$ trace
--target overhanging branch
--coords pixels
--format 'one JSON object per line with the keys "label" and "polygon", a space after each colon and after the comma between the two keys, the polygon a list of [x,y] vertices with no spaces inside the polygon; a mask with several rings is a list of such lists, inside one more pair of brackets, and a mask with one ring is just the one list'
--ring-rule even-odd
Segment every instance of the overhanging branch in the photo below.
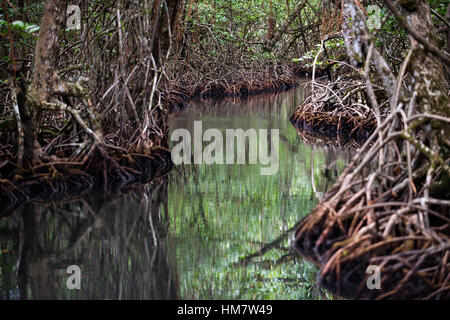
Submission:
{"label": "overhanging branch", "polygon": [[437,48],[434,44],[430,42],[418,32],[409,25],[406,19],[400,12],[394,4],[389,0],[383,0],[383,1],[389,9],[394,15],[411,36],[424,47],[425,51],[432,53],[448,65],[450,65],[450,59],[449,55],[443,52]]}

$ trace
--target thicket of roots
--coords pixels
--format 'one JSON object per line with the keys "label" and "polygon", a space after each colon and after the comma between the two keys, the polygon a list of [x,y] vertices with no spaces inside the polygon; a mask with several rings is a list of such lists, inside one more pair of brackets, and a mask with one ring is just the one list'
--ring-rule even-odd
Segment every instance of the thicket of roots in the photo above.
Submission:
{"label": "thicket of roots", "polygon": [[[377,125],[376,117],[365,93],[365,83],[350,77],[346,79],[339,79],[335,82],[326,84],[319,82],[306,83],[305,86],[312,86],[311,93],[295,111],[291,118],[293,125],[304,131],[310,131],[314,133],[331,137],[345,136],[360,140],[368,138],[375,129]],[[381,108],[381,117],[385,117],[387,111],[384,104]],[[385,93],[380,89],[375,92],[381,96]]]}
{"label": "thicket of roots", "polygon": [[[0,121],[0,203],[13,206],[39,192],[48,196],[58,193],[74,192],[88,188],[114,189],[128,183],[147,180],[165,172],[171,165],[170,153],[167,149],[167,117],[168,109],[161,101],[159,86],[164,68],[164,60],[158,62],[153,55],[155,44],[141,39],[152,39],[154,24],[149,13],[152,8],[150,3],[119,1],[87,2],[82,12],[85,27],[82,33],[75,33],[63,38],[60,45],[67,49],[59,51],[59,57],[54,61],[57,78],[55,87],[64,93],[53,92],[46,101],[36,101],[32,108],[36,111],[35,122],[37,141],[39,146],[36,159],[24,158],[24,135],[20,128],[21,121],[14,112],[14,107],[27,99],[31,92],[29,84],[33,74],[32,65],[33,51],[25,52],[24,64],[15,66],[17,81],[11,78],[7,85],[0,86],[0,95],[3,99],[0,105],[0,116],[7,121]],[[87,5],[94,5],[96,14],[88,14]],[[7,72],[0,68],[0,72],[3,76]]]}
{"label": "thicket of roots", "polygon": [[2,204],[0,211],[0,217],[13,211],[24,202],[37,197],[49,200],[64,196],[81,194],[87,190],[96,190],[101,193],[118,191],[132,184],[147,183],[166,174],[172,167],[171,154],[167,149],[154,149],[150,155],[122,153],[118,152],[114,154],[102,154],[98,151],[84,164],[71,165],[66,163],[56,163],[37,167],[31,172],[25,172],[23,177],[15,177],[17,181],[13,178],[0,180],[0,204]]}
{"label": "thicket of roots", "polygon": [[[93,180],[101,182],[101,186],[118,184],[114,180],[129,181],[132,174],[139,174],[142,170],[133,167],[145,157],[153,159],[167,144],[167,115],[170,109],[174,110],[184,107],[192,98],[242,96],[284,90],[295,86],[295,75],[290,66],[267,59],[263,63],[257,59],[250,61],[235,50],[230,54],[228,44],[220,44],[217,57],[206,56],[195,46],[187,52],[176,49],[178,41],[170,40],[170,35],[155,29],[156,4],[136,2],[107,0],[100,3],[88,1],[82,11],[85,28],[81,34],[76,33],[61,40],[66,50],[61,50],[56,71],[62,83],[75,83],[86,92],[85,100],[90,100],[88,105],[73,95],[66,97],[52,96],[52,109],[39,108],[36,118],[37,135],[43,156],[37,163],[21,165],[21,135],[14,115],[15,93],[20,94],[19,85],[0,84],[0,94],[3,102],[0,106],[0,115],[7,121],[0,121],[0,178],[18,185],[32,181],[54,180],[65,174],[69,183],[71,175],[78,172],[79,180]],[[24,64],[16,68],[24,84],[30,81],[33,72],[31,63],[33,54],[31,50],[25,54]],[[162,31],[169,20],[165,11],[161,15]],[[88,5],[95,7],[96,15],[89,15]],[[53,182],[55,191],[64,188],[56,186],[59,182]],[[209,36],[203,41],[212,41]],[[97,176],[87,178],[86,174]],[[7,73],[1,68],[0,73]]]}
{"label": "thicket of roots", "polygon": [[[183,62],[183,58],[177,56],[177,65],[168,65],[166,72],[167,77],[161,82],[162,100],[164,104],[170,106],[171,111],[182,109],[191,99],[200,98],[245,97],[265,93],[273,93],[283,91],[292,88],[296,86],[296,75],[292,67],[284,64],[279,64],[271,65],[266,63],[258,64],[256,62],[249,65],[242,65],[243,61],[235,60],[233,64],[225,65],[221,64],[219,60],[202,60],[201,57],[194,61],[192,56],[189,65]],[[190,65],[196,65],[195,71]]]}
{"label": "thicket of roots", "polygon": [[[320,283],[333,292],[343,297],[366,299],[407,299],[421,297],[427,299],[450,299],[450,242],[449,159],[439,162],[424,149],[424,143],[417,140],[432,141],[424,138],[429,132],[408,127],[414,116],[407,119],[403,111],[399,108],[388,116],[359,150],[337,182],[308,217],[302,220],[296,234],[295,247],[300,253],[321,266]],[[369,290],[367,282],[374,271],[366,272],[369,265],[380,266],[381,275],[380,289]],[[398,123],[404,124],[407,130],[395,129]],[[412,130],[413,134],[408,140],[404,139],[408,130]],[[449,118],[439,118],[438,122],[446,123],[450,122]],[[423,117],[416,114],[415,119]]]}

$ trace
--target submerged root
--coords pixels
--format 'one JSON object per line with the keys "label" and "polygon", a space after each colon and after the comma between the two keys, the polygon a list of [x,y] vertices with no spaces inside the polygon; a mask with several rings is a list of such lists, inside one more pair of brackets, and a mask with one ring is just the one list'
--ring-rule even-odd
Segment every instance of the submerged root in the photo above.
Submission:
{"label": "submerged root", "polygon": [[342,136],[338,135],[334,136],[329,134],[323,134],[320,129],[312,128],[300,128],[296,126],[295,128],[298,134],[305,143],[309,145],[314,145],[314,146],[323,148],[327,150],[337,151],[346,150],[356,150],[360,148],[362,144],[362,139],[354,139],[347,136]]}

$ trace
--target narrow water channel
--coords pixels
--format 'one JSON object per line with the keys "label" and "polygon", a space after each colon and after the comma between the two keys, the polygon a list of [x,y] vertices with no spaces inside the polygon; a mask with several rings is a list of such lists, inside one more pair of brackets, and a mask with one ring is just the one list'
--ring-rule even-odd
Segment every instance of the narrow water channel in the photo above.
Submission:
{"label": "narrow water channel", "polygon": [[[0,219],[0,299],[270,299],[327,299],[332,297],[316,284],[317,268],[296,255],[290,245],[293,227],[313,208],[321,194],[328,189],[349,160],[352,152],[305,143],[289,121],[292,112],[304,97],[304,90],[301,86],[294,90],[274,95],[259,96],[246,99],[230,99],[198,102],[170,117],[171,132],[177,129],[186,129],[194,135],[194,121],[202,121],[203,131],[214,128],[224,132],[228,129],[279,129],[279,169],[275,175],[261,175],[261,164],[210,165],[196,164],[175,166],[167,177],[149,185],[134,187],[120,194],[96,194],[88,193],[55,202],[35,201],[26,204],[14,213]],[[67,272],[69,266],[79,266],[81,289],[70,289],[67,284],[74,284],[72,273]]]}

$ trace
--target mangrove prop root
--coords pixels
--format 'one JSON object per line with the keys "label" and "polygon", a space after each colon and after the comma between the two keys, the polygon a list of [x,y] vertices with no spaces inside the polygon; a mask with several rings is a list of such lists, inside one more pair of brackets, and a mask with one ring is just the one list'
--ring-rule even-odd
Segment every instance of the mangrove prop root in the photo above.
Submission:
{"label": "mangrove prop root", "polygon": [[146,183],[166,174],[172,167],[170,152],[163,148],[155,148],[149,155],[139,154],[124,154],[116,153],[112,155],[103,150],[94,150],[87,163],[51,162],[39,165],[28,171],[22,171],[22,176],[14,184],[6,179],[0,180],[0,203],[3,207],[0,211],[0,218],[12,212],[25,202],[35,198],[46,199],[51,199],[69,195],[76,195],[89,190],[98,190],[104,193],[116,191],[134,184]]}
{"label": "mangrove prop root", "polygon": [[[368,107],[368,103],[365,92],[365,84],[361,81],[350,78],[340,80],[336,82],[325,84],[317,82],[313,82],[313,90],[310,94],[295,111],[291,118],[293,125],[303,131],[309,131],[321,135],[332,137],[345,137],[359,140],[367,138],[375,129],[377,125],[377,121],[374,112]],[[388,110],[384,107],[383,117]],[[380,90],[377,92],[381,95],[384,93]],[[305,84],[306,87],[311,84]]]}
{"label": "mangrove prop root", "polygon": [[[450,201],[443,199],[448,199],[448,188],[444,191],[441,184],[448,180],[449,174],[447,167],[448,159],[439,161],[426,151],[429,147],[415,140],[421,131],[416,128],[411,138],[422,148],[415,148],[413,143],[401,153],[397,145],[411,142],[403,139],[404,133],[411,131],[414,123],[413,118],[427,117],[418,115],[405,119],[401,104],[394,112],[385,119],[354,157],[338,181],[309,216],[302,220],[296,232],[295,247],[299,253],[321,266],[320,281],[322,285],[340,296],[363,299],[408,299],[421,297],[427,299],[450,299]],[[370,290],[367,286],[367,281],[372,274],[366,272],[368,265],[379,266],[381,273],[381,290]],[[399,121],[407,128],[397,132],[391,130]],[[448,122],[450,119],[441,117],[440,121]],[[409,156],[405,156],[404,152],[410,152]]]}
{"label": "mangrove prop root", "polygon": [[[314,126],[324,123],[345,131],[363,129],[373,123],[372,132],[333,187],[322,199],[309,216],[302,220],[296,234],[295,246],[298,251],[320,266],[320,283],[338,295],[346,297],[364,299],[450,299],[450,180],[449,125],[450,120],[448,88],[443,81],[445,73],[441,61],[420,46],[413,34],[410,38],[411,48],[395,81],[391,71],[379,54],[365,27],[365,17],[351,0],[343,5],[343,34],[348,52],[355,67],[365,67],[360,72],[364,81],[353,80],[327,85],[312,82],[313,93],[296,112],[292,120]],[[417,1],[418,10],[404,12],[410,27],[427,37],[435,39],[427,1]],[[378,285],[370,271],[373,267],[381,273]],[[371,61],[378,74],[378,79],[369,76]],[[341,125],[343,121],[352,125],[347,129]],[[374,83],[382,83],[382,90]]]}
{"label": "mangrove prop root", "polygon": [[234,97],[244,97],[266,93],[273,93],[278,92],[292,88],[296,86],[295,73],[291,69],[286,67],[283,73],[277,76],[272,74],[260,72],[250,72],[244,76],[226,76],[222,78],[217,77],[213,80],[208,81],[196,79],[196,75],[192,74],[185,80],[174,77],[168,80],[162,93],[162,100],[163,104],[169,107],[172,112],[180,110],[187,106],[189,101],[196,98],[211,98]]}

